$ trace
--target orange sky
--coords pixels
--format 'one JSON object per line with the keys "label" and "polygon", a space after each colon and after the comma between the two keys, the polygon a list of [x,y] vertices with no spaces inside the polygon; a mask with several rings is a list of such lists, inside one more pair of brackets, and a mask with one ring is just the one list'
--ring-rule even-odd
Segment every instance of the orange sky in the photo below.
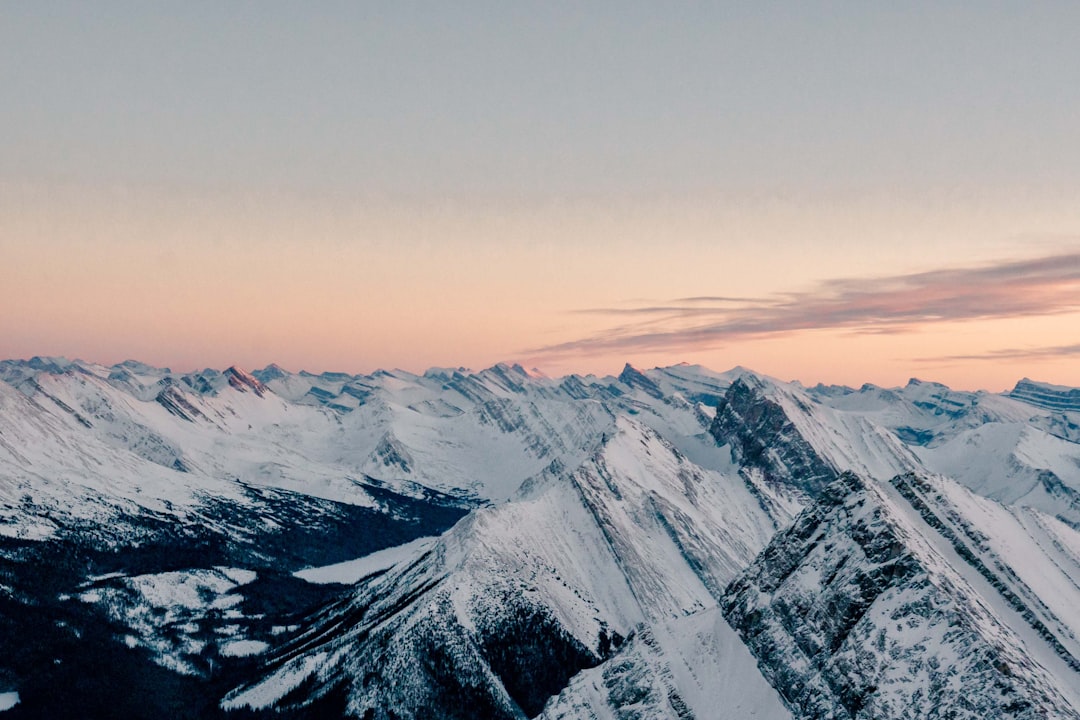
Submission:
{"label": "orange sky", "polygon": [[[617,372],[625,361],[644,367],[689,361],[722,370],[738,363],[779,377],[811,382],[899,384],[914,375],[965,388],[1005,389],[1024,376],[1080,386],[1080,363],[1068,352],[1038,354],[1038,349],[1080,344],[1080,292],[1070,277],[1032,280],[1016,290],[1030,306],[1009,316],[1012,295],[975,298],[977,318],[864,319],[790,318],[830,294],[829,280],[887,278],[949,268],[968,269],[1080,251],[1080,244],[1056,230],[1080,226],[1080,204],[1052,195],[1038,202],[970,202],[947,206],[861,197],[754,198],[702,197],[660,201],[503,202],[397,201],[350,197],[278,195],[212,196],[158,189],[107,188],[8,183],[0,200],[0,356],[52,354],[110,363],[130,358],[177,368],[278,363],[290,369],[370,371],[378,367],[485,366],[501,360],[521,361],[549,372]],[[687,313],[644,315],[640,310],[703,295],[750,299],[769,325],[751,334],[680,335],[715,319]],[[867,291],[861,286],[854,298],[829,299],[825,311],[849,313]],[[952,292],[950,281],[913,291],[917,301]],[[905,312],[911,297],[892,297],[887,312]],[[634,337],[660,331],[671,339],[644,345]],[[597,337],[619,338],[605,347],[588,344]],[[970,358],[1006,350],[1009,358]],[[574,342],[569,351],[549,348]]]}
{"label": "orange sky", "polygon": [[721,370],[740,364],[786,379],[892,385],[916,375],[965,388],[1005,389],[1024,376],[1080,387],[1080,64],[1075,61],[1080,4],[850,4],[833,13],[805,3],[384,3],[132,4],[0,2],[0,357],[61,355],[108,363],[133,358],[178,369],[228,365],[364,372],[380,367],[481,366],[515,360],[550,372],[618,373],[625,361],[644,367],[690,361]]}

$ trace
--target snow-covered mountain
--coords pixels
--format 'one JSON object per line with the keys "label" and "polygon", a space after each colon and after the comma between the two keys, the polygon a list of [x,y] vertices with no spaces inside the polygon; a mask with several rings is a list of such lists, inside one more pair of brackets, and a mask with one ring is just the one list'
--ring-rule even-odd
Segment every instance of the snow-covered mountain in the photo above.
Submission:
{"label": "snow-covered mountain", "polygon": [[291,373],[277,366],[178,373],[130,361],[111,367],[53,358],[0,362],[0,646],[13,648],[0,663],[0,694],[17,699],[9,716],[58,717],[77,705],[84,716],[454,718],[703,718],[1080,717],[1080,414],[1067,405],[1068,390],[1020,382],[1010,395],[961,392],[915,379],[903,388],[802,387],[739,368],[723,373],[686,365],[640,371],[628,365],[618,376],[549,378],[510,364],[482,370],[381,371],[368,375]]}
{"label": "snow-covered mountain", "polygon": [[[734,472],[708,471],[692,463],[650,429],[635,420],[621,417],[593,454],[573,471],[558,466],[529,481],[512,502],[478,511],[441,538],[435,547],[360,585],[351,600],[333,609],[284,649],[270,676],[231,695],[225,705],[261,707],[307,703],[343,687],[349,713],[359,716],[433,717],[448,701],[448,692],[487,717],[532,717],[580,671],[626,654],[619,651],[645,642],[643,633],[658,634],[668,625],[702,613],[716,615],[716,596],[789,516],[769,516]],[[684,704],[702,714],[715,699],[706,676],[694,687],[673,685],[654,698],[661,717]],[[653,664],[694,663],[701,657],[668,657],[662,648],[654,648]],[[646,664],[642,676],[650,683],[657,678]],[[581,717],[583,698],[576,698],[574,716]]]}
{"label": "snow-covered mountain", "polygon": [[953,391],[943,385],[912,380],[904,388],[884,389],[867,385],[857,392],[846,388],[814,388],[809,393],[826,405],[849,414],[861,416],[881,428],[889,430],[908,445],[921,467],[933,473],[950,476],[978,493],[1007,504],[1037,508],[1076,527],[1080,527],[1080,501],[1077,469],[1080,464],[1080,413],[1033,405],[1017,398],[1016,390],[1007,395]]}
{"label": "snow-covered mountain", "polygon": [[[760,661],[762,671],[799,718],[952,717],[956,718],[1077,717],[1080,699],[1074,616],[1078,591],[1073,584],[1067,601],[1049,590],[1057,612],[1041,602],[1017,573],[1025,571],[1042,583],[1042,571],[1051,571],[1046,583],[1068,585],[1078,572],[1072,530],[1043,517],[1051,532],[1068,535],[1067,566],[1056,565],[1058,550],[1040,546],[1015,520],[1004,542],[1017,540],[1016,555],[1023,563],[1011,564],[967,524],[966,506],[951,503],[947,493],[963,496],[964,491],[947,480],[927,481],[915,476],[898,476],[894,488],[845,473],[819,496],[818,501],[777,537],[727,592],[723,601],[724,613]],[[934,505],[923,502],[927,495],[934,496]]]}
{"label": "snow-covered mountain", "polygon": [[1009,393],[1010,397],[1021,400],[1030,404],[1049,409],[1074,412],[1080,411],[1080,389],[1032,381],[1025,377],[1017,383],[1013,390]]}

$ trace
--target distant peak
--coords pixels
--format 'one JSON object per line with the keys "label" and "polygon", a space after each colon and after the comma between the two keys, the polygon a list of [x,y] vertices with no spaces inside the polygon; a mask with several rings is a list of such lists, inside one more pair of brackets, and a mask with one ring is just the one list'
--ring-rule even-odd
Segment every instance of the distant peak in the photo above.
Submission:
{"label": "distant peak", "polygon": [[749,384],[760,386],[764,384],[765,377],[757,372],[751,369],[741,365],[737,365],[724,374],[731,378],[732,382],[742,380]]}
{"label": "distant peak", "polygon": [[658,398],[662,397],[663,393],[654,381],[628,363],[626,363],[623,370],[618,377],[619,381],[628,386],[639,389],[652,396]]}
{"label": "distant peak", "polygon": [[1016,385],[1013,390],[1006,394],[1010,397],[1046,409],[1074,412],[1080,412],[1080,388],[1052,384],[1023,378]]}
{"label": "distant peak", "polygon": [[263,397],[268,389],[263,383],[253,376],[245,371],[234,365],[229,367],[225,372],[230,385],[241,392],[253,391],[258,397]]}
{"label": "distant peak", "polygon": [[1057,392],[1062,392],[1077,391],[1076,387],[1050,383],[1042,381],[1037,381],[1026,377],[1019,380],[1016,384],[1016,388],[1027,387],[1033,387],[1045,389]]}
{"label": "distant peak", "polygon": [[731,383],[731,387],[737,387],[751,389],[760,392],[765,389],[765,383],[759,376],[752,372],[745,372],[736,376]]}
{"label": "distant peak", "polygon": [[933,381],[923,380],[914,377],[909,379],[906,387],[911,388],[924,387],[932,389],[948,389],[947,386],[941,383]]}
{"label": "distant peak", "polygon": [[115,368],[123,368],[135,372],[146,374],[150,374],[156,372],[167,374],[171,372],[170,368],[156,368],[146,363],[133,359],[127,359],[113,366]]}
{"label": "distant peak", "polygon": [[275,363],[271,363],[261,370],[253,371],[251,374],[263,383],[267,383],[273,380],[283,378],[289,376],[289,372]]}
{"label": "distant peak", "polygon": [[26,361],[26,365],[35,370],[40,370],[48,372],[62,372],[72,366],[72,362],[65,357],[35,356]]}

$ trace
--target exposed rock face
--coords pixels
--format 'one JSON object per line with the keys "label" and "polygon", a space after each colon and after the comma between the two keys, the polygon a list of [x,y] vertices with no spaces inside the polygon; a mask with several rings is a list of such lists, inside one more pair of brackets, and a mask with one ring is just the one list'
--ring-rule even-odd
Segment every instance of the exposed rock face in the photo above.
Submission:
{"label": "exposed rock face", "polygon": [[733,382],[718,405],[716,415],[709,430],[719,445],[730,445],[734,461],[745,467],[761,470],[767,482],[791,485],[814,496],[838,475],[836,470],[820,456],[795,427],[781,405],[765,396],[757,382],[752,378],[740,378]]}
{"label": "exposed rock face", "polygon": [[787,530],[779,533],[742,576],[730,585],[722,601],[724,614],[756,656],[763,672],[798,717],[819,719],[940,718],[1080,718],[1054,687],[1043,668],[1028,658],[1014,635],[976,599],[956,573],[929,560],[925,552],[915,550],[879,494],[853,474],[843,474]]}
{"label": "exposed rock face", "polygon": [[166,387],[155,397],[155,401],[171,413],[189,422],[194,422],[196,418],[206,419],[204,414],[187,399],[182,391],[170,384]]}
{"label": "exposed rock face", "polygon": [[225,374],[230,385],[234,388],[242,392],[253,391],[258,397],[263,397],[268,391],[267,387],[259,380],[250,374],[234,366],[226,370]]}
{"label": "exposed rock face", "polygon": [[410,471],[413,460],[405,448],[389,430],[374,450],[374,455],[385,467],[398,467],[404,472]]}

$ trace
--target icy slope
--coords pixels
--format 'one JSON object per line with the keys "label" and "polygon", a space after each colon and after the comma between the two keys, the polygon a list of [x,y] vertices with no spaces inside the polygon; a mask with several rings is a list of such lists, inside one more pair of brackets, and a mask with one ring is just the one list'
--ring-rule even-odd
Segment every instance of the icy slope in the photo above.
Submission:
{"label": "icy slope", "polygon": [[[125,516],[168,514],[192,522],[201,495],[211,495],[223,501],[244,502],[240,488],[199,476],[184,478],[185,482],[177,483],[179,473],[118,446],[109,437],[90,432],[90,421],[57,395],[38,392],[29,397],[0,382],[0,478],[0,534],[21,538],[43,538],[53,535],[61,527],[92,523],[103,528]],[[151,452],[158,457],[169,451],[165,441],[153,445]],[[145,434],[135,442],[146,442]]]}

